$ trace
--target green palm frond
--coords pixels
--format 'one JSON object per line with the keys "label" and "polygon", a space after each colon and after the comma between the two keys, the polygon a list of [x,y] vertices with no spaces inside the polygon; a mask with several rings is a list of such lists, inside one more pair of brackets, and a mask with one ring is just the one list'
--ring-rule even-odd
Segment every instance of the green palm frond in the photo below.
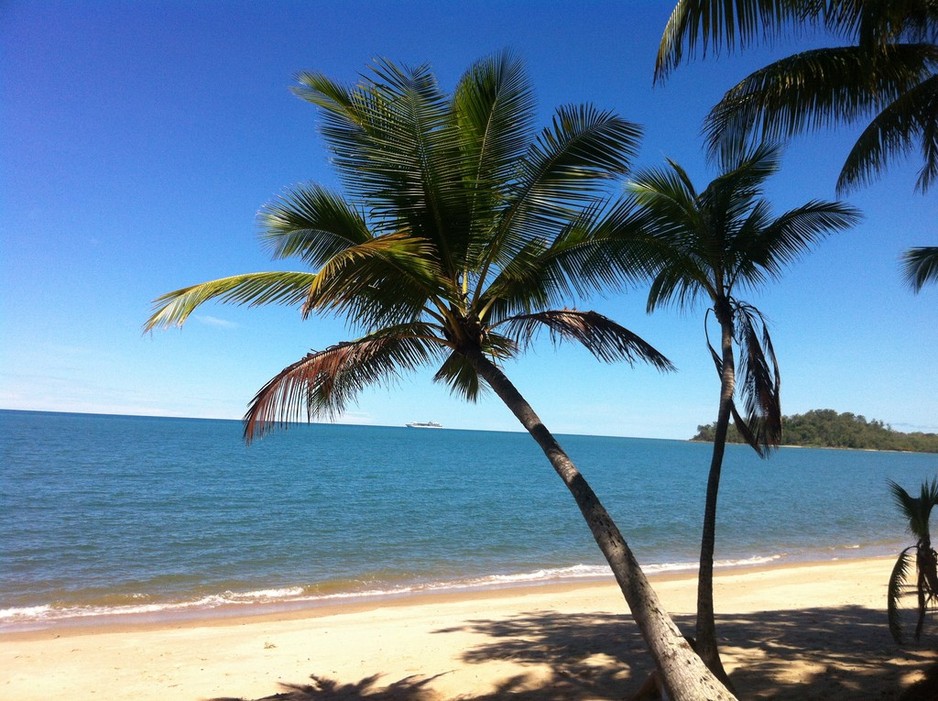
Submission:
{"label": "green palm frond", "polygon": [[651,280],[647,306],[649,312],[672,302],[682,306],[693,303],[701,294],[709,298],[717,292],[708,273],[712,250],[706,216],[698,206],[699,196],[684,168],[669,160],[669,167],[643,170],[628,185],[629,203],[637,209],[636,223],[645,236],[639,242],[645,264],[649,268]]}
{"label": "green palm frond", "polygon": [[901,598],[907,593],[910,586],[909,581],[915,562],[915,546],[910,546],[901,552],[892,570],[887,587],[887,616],[890,633],[897,644],[902,644],[904,641],[901,611]]}
{"label": "green palm frond", "polygon": [[511,181],[515,175],[518,161],[524,156],[533,136],[534,97],[523,63],[509,51],[478,62],[467,71],[454,91],[452,109],[453,117],[458,126],[460,152],[465,160],[467,185],[476,185],[482,191]]}
{"label": "green palm frond", "polygon": [[585,297],[598,291],[641,281],[647,271],[647,252],[640,252],[641,244],[651,241],[642,235],[641,226],[633,208],[624,200],[607,207],[601,202],[585,208],[549,243],[539,239],[529,241],[497,275],[486,288],[478,304],[486,311],[484,316],[493,323],[510,316],[529,312],[533,309],[559,306],[573,298]]}
{"label": "green palm frond", "polygon": [[582,206],[591,206],[611,178],[625,173],[636,153],[641,134],[640,127],[609,112],[601,111],[590,105],[560,107],[554,115],[552,126],[544,129],[519,163],[519,173],[506,193],[506,204],[499,221],[497,243],[493,251],[500,256],[496,260],[508,260],[533,237],[552,240]]}
{"label": "green palm frond", "polygon": [[938,74],[932,76],[904,92],[878,114],[863,131],[847,157],[837,183],[838,192],[848,191],[872,181],[875,175],[884,171],[888,163],[912,151],[916,141],[920,141],[923,164],[919,172],[916,188],[924,193],[938,176]]}
{"label": "green palm frond", "polygon": [[669,371],[675,368],[668,359],[649,344],[632,332],[604,316],[592,311],[564,310],[552,310],[512,317],[499,324],[506,334],[523,345],[529,344],[543,327],[549,329],[552,341],[568,340],[580,343],[596,357],[604,362],[625,361],[632,363],[640,360],[651,364],[660,370]]}
{"label": "green palm frond", "polygon": [[452,109],[459,146],[460,161],[463,167],[460,183],[465,195],[466,219],[470,224],[465,254],[465,265],[470,268],[480,268],[491,256],[490,233],[505,203],[506,187],[517,175],[518,163],[524,156],[533,137],[534,97],[523,64],[510,52],[506,51],[475,64],[461,79],[453,95]]}
{"label": "green palm frond", "polygon": [[453,353],[448,356],[434,376],[434,381],[446,384],[452,393],[470,402],[476,402],[486,387],[481,382],[476,371],[462,354]]}
{"label": "green palm frond", "polygon": [[878,50],[898,42],[909,41],[928,41],[934,43],[938,40],[938,27],[935,23],[938,18],[938,8],[933,0],[903,0],[899,2],[826,2],[824,23],[833,33],[846,37],[871,50]]}
{"label": "green palm frond", "polygon": [[[403,68],[379,59],[372,68],[372,74],[350,91],[319,74],[301,74],[296,94],[320,107],[324,122],[320,130],[332,149],[334,162],[346,188],[355,197],[368,201],[369,211],[376,221],[399,229],[406,228],[441,245],[440,231],[446,216],[447,189],[458,179],[458,142],[450,121],[447,96],[441,91],[428,67]],[[439,254],[446,259],[445,247]]]}
{"label": "green palm frond", "polygon": [[242,305],[256,306],[268,304],[297,305],[305,299],[315,279],[315,274],[306,272],[282,272],[276,271],[236,275],[183,288],[161,295],[154,300],[151,316],[144,325],[144,331],[182,325],[199,305],[211,300]]}
{"label": "green palm frond", "polygon": [[268,382],[254,397],[244,418],[244,433],[246,441],[250,442],[275,427],[313,418],[333,418],[342,413],[363,389],[371,385],[392,381],[403,371],[414,369],[443,354],[443,348],[433,328],[424,324],[413,324],[385,330],[349,343],[341,343],[322,351],[312,352],[284,369]]}
{"label": "green palm frond", "polygon": [[736,149],[743,142],[758,140],[780,140],[797,133],[869,118],[873,119],[853,148],[837,182],[840,193],[869,181],[894,159],[907,153],[919,141],[923,160],[916,187],[924,193],[938,177],[938,104],[932,84],[938,77],[938,7],[933,0],[905,0],[898,2],[843,0],[680,0],[664,30],[656,63],[655,80],[662,79],[698,49],[704,54],[739,49],[783,35],[798,39],[804,30],[820,30],[845,42],[843,46],[812,49],[784,58],[749,75],[727,92],[705,121],[710,156]]}
{"label": "green palm frond", "polygon": [[693,58],[698,47],[704,57],[709,53],[720,54],[722,50],[731,51],[737,48],[742,49],[754,43],[775,36],[794,22],[809,22],[818,12],[820,3],[779,0],[680,0],[673,11],[665,28],[656,59],[655,81],[664,79],[687,57]]}
{"label": "green palm frond", "polygon": [[825,237],[833,233],[847,230],[863,219],[859,210],[844,203],[813,200],[805,204],[787,211],[762,227],[757,235],[738,239],[747,257],[759,262],[760,266],[773,277],[779,277],[783,267],[795,262],[800,256],[809,252]]}
{"label": "green palm frond", "polygon": [[683,256],[674,256],[657,270],[650,284],[646,308],[649,313],[662,306],[673,304],[680,308],[684,308],[694,303],[701,297],[710,299],[715,291],[713,283],[708,274],[706,263],[698,256],[692,254]]}
{"label": "green palm frond", "polygon": [[304,317],[315,311],[328,311],[347,315],[352,320],[368,328],[414,320],[424,310],[429,299],[453,297],[455,293],[448,291],[433,257],[435,250],[424,240],[402,235],[388,235],[345,249],[334,255],[315,277],[303,306]]}
{"label": "green palm frond", "polygon": [[918,247],[909,250],[902,255],[902,269],[906,281],[914,290],[919,291],[928,282],[938,283],[938,247]]}
{"label": "green palm frond", "polygon": [[[731,204],[735,201],[748,202],[762,195],[766,181],[780,170],[781,165],[782,149],[778,143],[770,141],[762,141],[754,144],[741,143],[739,147],[721,154],[722,158],[717,161],[721,173],[710,184],[701,196],[701,200],[706,201],[713,199],[716,203],[710,207],[717,210],[725,200]],[[711,192],[716,194],[706,195]]]}
{"label": "green palm frond", "polygon": [[754,287],[780,274],[783,266],[792,262],[827,234],[848,228],[859,220],[859,212],[850,206],[836,202],[813,201],[773,218],[769,203],[761,197],[766,179],[778,171],[779,149],[768,143],[737,152],[738,161],[724,163],[729,169],[711,182],[703,192],[697,195],[685,172],[672,162],[671,168],[642,172],[629,186],[632,202],[641,212],[636,218],[645,235],[660,240],[660,250],[646,245],[646,260],[652,262],[653,274],[648,300],[649,311],[672,301],[683,307],[702,295],[714,300],[721,295],[731,297],[738,281]]}
{"label": "green palm frond", "polygon": [[921,540],[929,540],[929,521],[931,512],[934,506],[938,504],[938,478],[930,482],[924,482],[921,487],[921,494],[915,498],[897,483],[891,480],[888,483],[894,502],[907,521],[907,525],[910,532]]}
{"label": "green palm frond", "polygon": [[372,236],[363,214],[339,196],[318,185],[310,184],[297,187],[265,206],[259,214],[259,221],[263,228],[261,237],[271,248],[274,258],[280,259],[292,257],[299,257],[313,267],[322,266],[333,256],[347,248],[370,240]]}
{"label": "green palm frond", "polygon": [[927,77],[930,52],[922,47],[906,46],[895,47],[887,60],[873,61],[868,52],[856,45],[807,51],[777,61],[752,73],[728,91],[707,117],[705,129],[710,153],[718,153],[721,140],[734,140],[751,133],[762,140],[781,141],[803,131],[816,130],[845,122],[851,123],[878,110]]}

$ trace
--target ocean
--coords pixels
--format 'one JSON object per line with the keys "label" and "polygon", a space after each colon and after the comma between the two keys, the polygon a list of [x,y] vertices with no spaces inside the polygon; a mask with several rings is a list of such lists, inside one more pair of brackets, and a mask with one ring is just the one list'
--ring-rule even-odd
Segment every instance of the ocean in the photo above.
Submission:
{"label": "ocean", "polygon": [[[361,597],[404,596],[414,592],[460,590],[611,576],[573,501],[531,438],[523,433],[322,424],[297,425],[245,447],[238,421],[0,411],[0,630],[36,628],[116,616],[153,619],[245,611],[248,606],[303,606]],[[912,490],[938,474],[938,455],[784,448],[762,461],[746,446],[728,446],[723,474],[717,532],[717,567],[895,554],[911,540],[886,488],[890,478]],[[560,441],[606,505],[647,572],[695,570],[710,445],[682,441],[562,435]]]}

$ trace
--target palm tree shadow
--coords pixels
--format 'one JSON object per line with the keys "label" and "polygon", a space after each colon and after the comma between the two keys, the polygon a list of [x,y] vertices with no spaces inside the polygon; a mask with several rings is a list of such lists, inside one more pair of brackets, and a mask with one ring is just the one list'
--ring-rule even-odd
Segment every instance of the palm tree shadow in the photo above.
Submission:
{"label": "palm tree shadow", "polygon": [[[886,623],[885,612],[856,606],[718,616],[718,630],[724,656],[734,670],[729,674],[740,698],[803,699],[897,699],[909,682],[905,677],[934,663],[938,657],[935,649],[900,649],[892,642]],[[527,696],[532,699],[554,699],[619,698],[639,687],[652,668],[636,626],[625,615],[563,615],[551,612],[537,612],[508,619],[470,621],[462,629],[487,635],[491,641],[463,653],[464,662],[477,663],[492,659],[511,659],[517,662],[551,664],[557,689],[538,689]],[[692,630],[693,616],[676,616],[675,620],[684,630]],[[498,694],[475,699],[499,698]]]}
{"label": "palm tree shadow", "polygon": [[[938,662],[938,650],[925,648],[900,649],[891,641],[884,611],[848,606],[723,616],[717,618],[721,647],[739,698],[817,701],[822,699],[883,700],[898,699],[914,679],[909,676]],[[566,614],[550,611],[521,613],[509,618],[468,620],[461,626],[437,630],[434,634],[469,632],[486,637],[484,642],[463,652],[462,661],[469,665],[508,660],[532,670],[501,680],[494,691],[480,695],[460,694],[461,701],[494,701],[508,696],[521,701],[554,701],[627,698],[643,683],[653,666],[637,627],[626,614]],[[255,701],[438,701],[441,697],[431,689],[434,677],[408,677],[382,687],[380,673],[349,684],[312,676],[313,684],[286,687],[284,692]],[[684,630],[690,630],[694,620],[690,615],[674,617]]]}
{"label": "palm tree shadow", "polygon": [[[439,697],[425,687],[440,675],[432,677],[410,676],[385,686],[378,686],[382,674],[376,674],[351,683],[341,683],[332,679],[314,674],[310,676],[311,684],[280,684],[284,691],[254,701],[355,701],[365,699],[372,701],[434,701]],[[208,701],[246,701],[239,697],[217,697]]]}

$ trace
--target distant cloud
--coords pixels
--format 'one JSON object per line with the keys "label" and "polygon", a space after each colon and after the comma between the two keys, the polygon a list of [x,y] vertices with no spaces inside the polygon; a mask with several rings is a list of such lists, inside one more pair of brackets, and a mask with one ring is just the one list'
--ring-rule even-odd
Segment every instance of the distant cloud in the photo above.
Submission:
{"label": "distant cloud", "polygon": [[219,328],[231,329],[238,328],[238,324],[230,321],[207,315],[200,315],[194,317],[195,320],[205,325]]}

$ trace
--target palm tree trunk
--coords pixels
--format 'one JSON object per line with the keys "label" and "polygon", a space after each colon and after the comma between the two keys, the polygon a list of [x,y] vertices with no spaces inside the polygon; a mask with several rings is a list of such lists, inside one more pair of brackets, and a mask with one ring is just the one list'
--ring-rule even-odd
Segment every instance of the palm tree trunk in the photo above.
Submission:
{"label": "palm tree trunk", "polygon": [[728,309],[718,309],[717,314],[721,327],[721,389],[718,416],[716,424],[707,488],[701,542],[698,581],[697,614],[695,634],[697,651],[709,669],[725,684],[731,688],[729,678],[723,667],[716,638],[713,587],[713,575],[717,505],[721,473],[735,388],[735,364],[733,354],[733,331],[732,318]]}
{"label": "palm tree trunk", "polygon": [[539,445],[573,496],[596,541],[607,560],[658,669],[667,692],[674,701],[698,701],[702,699],[729,701],[736,698],[712,674],[693,650],[672,619],[663,608],[620,531],[585,479],[531,407],[500,369],[478,350],[464,352],[476,370],[515,415]]}

